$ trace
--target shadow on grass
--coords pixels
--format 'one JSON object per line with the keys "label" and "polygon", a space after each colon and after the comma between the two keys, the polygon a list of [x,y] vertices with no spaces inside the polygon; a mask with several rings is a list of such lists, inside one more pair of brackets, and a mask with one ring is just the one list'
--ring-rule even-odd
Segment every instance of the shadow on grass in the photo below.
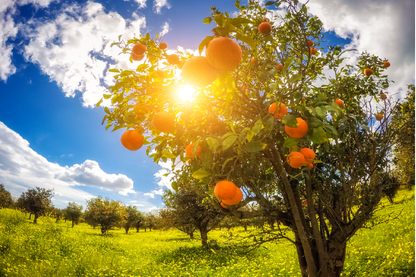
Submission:
{"label": "shadow on grass", "polygon": [[160,237],[162,238],[156,238],[153,240],[158,241],[162,241],[166,242],[175,241],[181,242],[185,241],[189,242],[187,241],[197,241],[201,239],[195,238],[191,239],[188,237],[172,238],[166,238]]}

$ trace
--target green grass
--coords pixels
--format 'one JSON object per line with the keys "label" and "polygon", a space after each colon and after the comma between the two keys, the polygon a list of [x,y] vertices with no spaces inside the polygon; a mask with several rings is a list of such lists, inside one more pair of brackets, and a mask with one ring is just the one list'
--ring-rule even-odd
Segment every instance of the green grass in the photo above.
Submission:
{"label": "green grass", "polygon": [[[202,248],[196,234],[193,241],[187,235],[178,231],[157,231],[136,233],[135,229],[126,235],[123,230],[112,230],[108,236],[101,236],[98,228],[94,229],[86,224],[80,224],[71,229],[71,222],[56,224],[53,219],[45,217],[39,219],[39,224],[32,224],[18,211],[5,209],[0,211],[0,276],[60,276],[241,276],[300,276],[295,249],[288,241],[280,241],[266,244],[262,247],[247,254],[230,245],[229,232],[216,230],[209,233],[209,240],[217,240],[217,245],[211,245],[209,249]],[[414,276],[415,268],[415,256],[414,221],[415,215],[414,192],[401,191],[396,198],[398,204],[390,205],[383,199],[385,208],[375,214],[374,221],[387,220],[390,213],[397,214],[401,211],[401,215],[397,218],[375,226],[371,229],[361,229],[349,243],[347,249],[346,268],[342,276]],[[231,232],[234,236],[247,234],[243,229],[235,229]]]}

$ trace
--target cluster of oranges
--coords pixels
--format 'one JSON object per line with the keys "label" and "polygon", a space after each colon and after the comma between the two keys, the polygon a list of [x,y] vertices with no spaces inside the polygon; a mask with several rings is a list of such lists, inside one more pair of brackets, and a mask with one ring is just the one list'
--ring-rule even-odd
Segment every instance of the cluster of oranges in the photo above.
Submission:
{"label": "cluster of oranges", "polygon": [[313,167],[313,162],[315,159],[315,155],[314,151],[309,148],[304,148],[299,151],[301,152],[291,152],[287,157],[287,161],[290,166],[294,168],[299,168],[303,166],[308,166],[311,170]]}
{"label": "cluster of oranges", "polygon": [[214,189],[214,192],[215,196],[222,200],[221,205],[223,208],[227,208],[228,205],[235,205],[239,203],[243,198],[243,194],[240,188],[236,186],[233,182],[224,180],[217,183]]}

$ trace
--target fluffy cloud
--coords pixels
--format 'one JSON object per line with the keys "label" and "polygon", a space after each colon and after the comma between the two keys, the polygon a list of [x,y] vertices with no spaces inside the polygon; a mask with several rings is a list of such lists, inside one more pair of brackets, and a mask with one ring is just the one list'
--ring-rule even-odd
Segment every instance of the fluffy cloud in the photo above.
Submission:
{"label": "fluffy cloud", "polygon": [[124,195],[133,192],[133,181],[126,176],[121,174],[108,174],[101,170],[97,162],[88,160],[83,163],[84,164],[63,167],[55,163],[50,162],[30,148],[29,142],[12,130],[7,127],[4,123],[0,122],[0,180],[14,196],[19,196],[21,192],[37,186],[55,190],[54,205],[65,206],[68,201],[74,201],[83,205],[85,200],[95,196],[74,187],[75,186],[91,186],[116,191]]}
{"label": "fluffy cloud", "polygon": [[168,0],[154,0],[153,6],[155,13],[159,14],[161,13],[161,9],[164,7],[168,8],[169,9],[171,8],[170,4],[166,1]]}
{"label": "fluffy cloud", "polygon": [[[352,38],[351,44],[345,46],[346,48],[357,49],[358,53],[348,52],[349,59],[348,63],[354,63],[361,52],[367,51],[382,58],[386,58],[390,61],[391,67],[386,71],[390,79],[395,81],[388,90],[392,93],[396,93],[406,88],[408,83],[414,83],[415,70],[415,26],[414,22],[415,14],[415,2],[411,0],[405,0],[398,3],[394,1],[386,0],[375,0],[363,1],[355,0],[351,1],[343,0],[333,1],[329,4],[323,0],[316,0],[308,3],[309,10],[308,11],[317,16],[322,20],[326,31],[333,31],[339,36],[343,38]],[[403,92],[400,97],[403,97]]]}

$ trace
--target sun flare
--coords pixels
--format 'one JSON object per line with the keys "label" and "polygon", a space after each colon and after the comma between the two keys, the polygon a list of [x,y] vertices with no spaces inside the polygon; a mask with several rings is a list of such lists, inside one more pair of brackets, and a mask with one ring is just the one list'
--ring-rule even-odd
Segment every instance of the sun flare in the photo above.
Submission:
{"label": "sun flare", "polygon": [[188,85],[184,85],[184,86],[179,87],[177,91],[180,98],[184,101],[193,101],[194,99],[195,90],[192,86]]}

